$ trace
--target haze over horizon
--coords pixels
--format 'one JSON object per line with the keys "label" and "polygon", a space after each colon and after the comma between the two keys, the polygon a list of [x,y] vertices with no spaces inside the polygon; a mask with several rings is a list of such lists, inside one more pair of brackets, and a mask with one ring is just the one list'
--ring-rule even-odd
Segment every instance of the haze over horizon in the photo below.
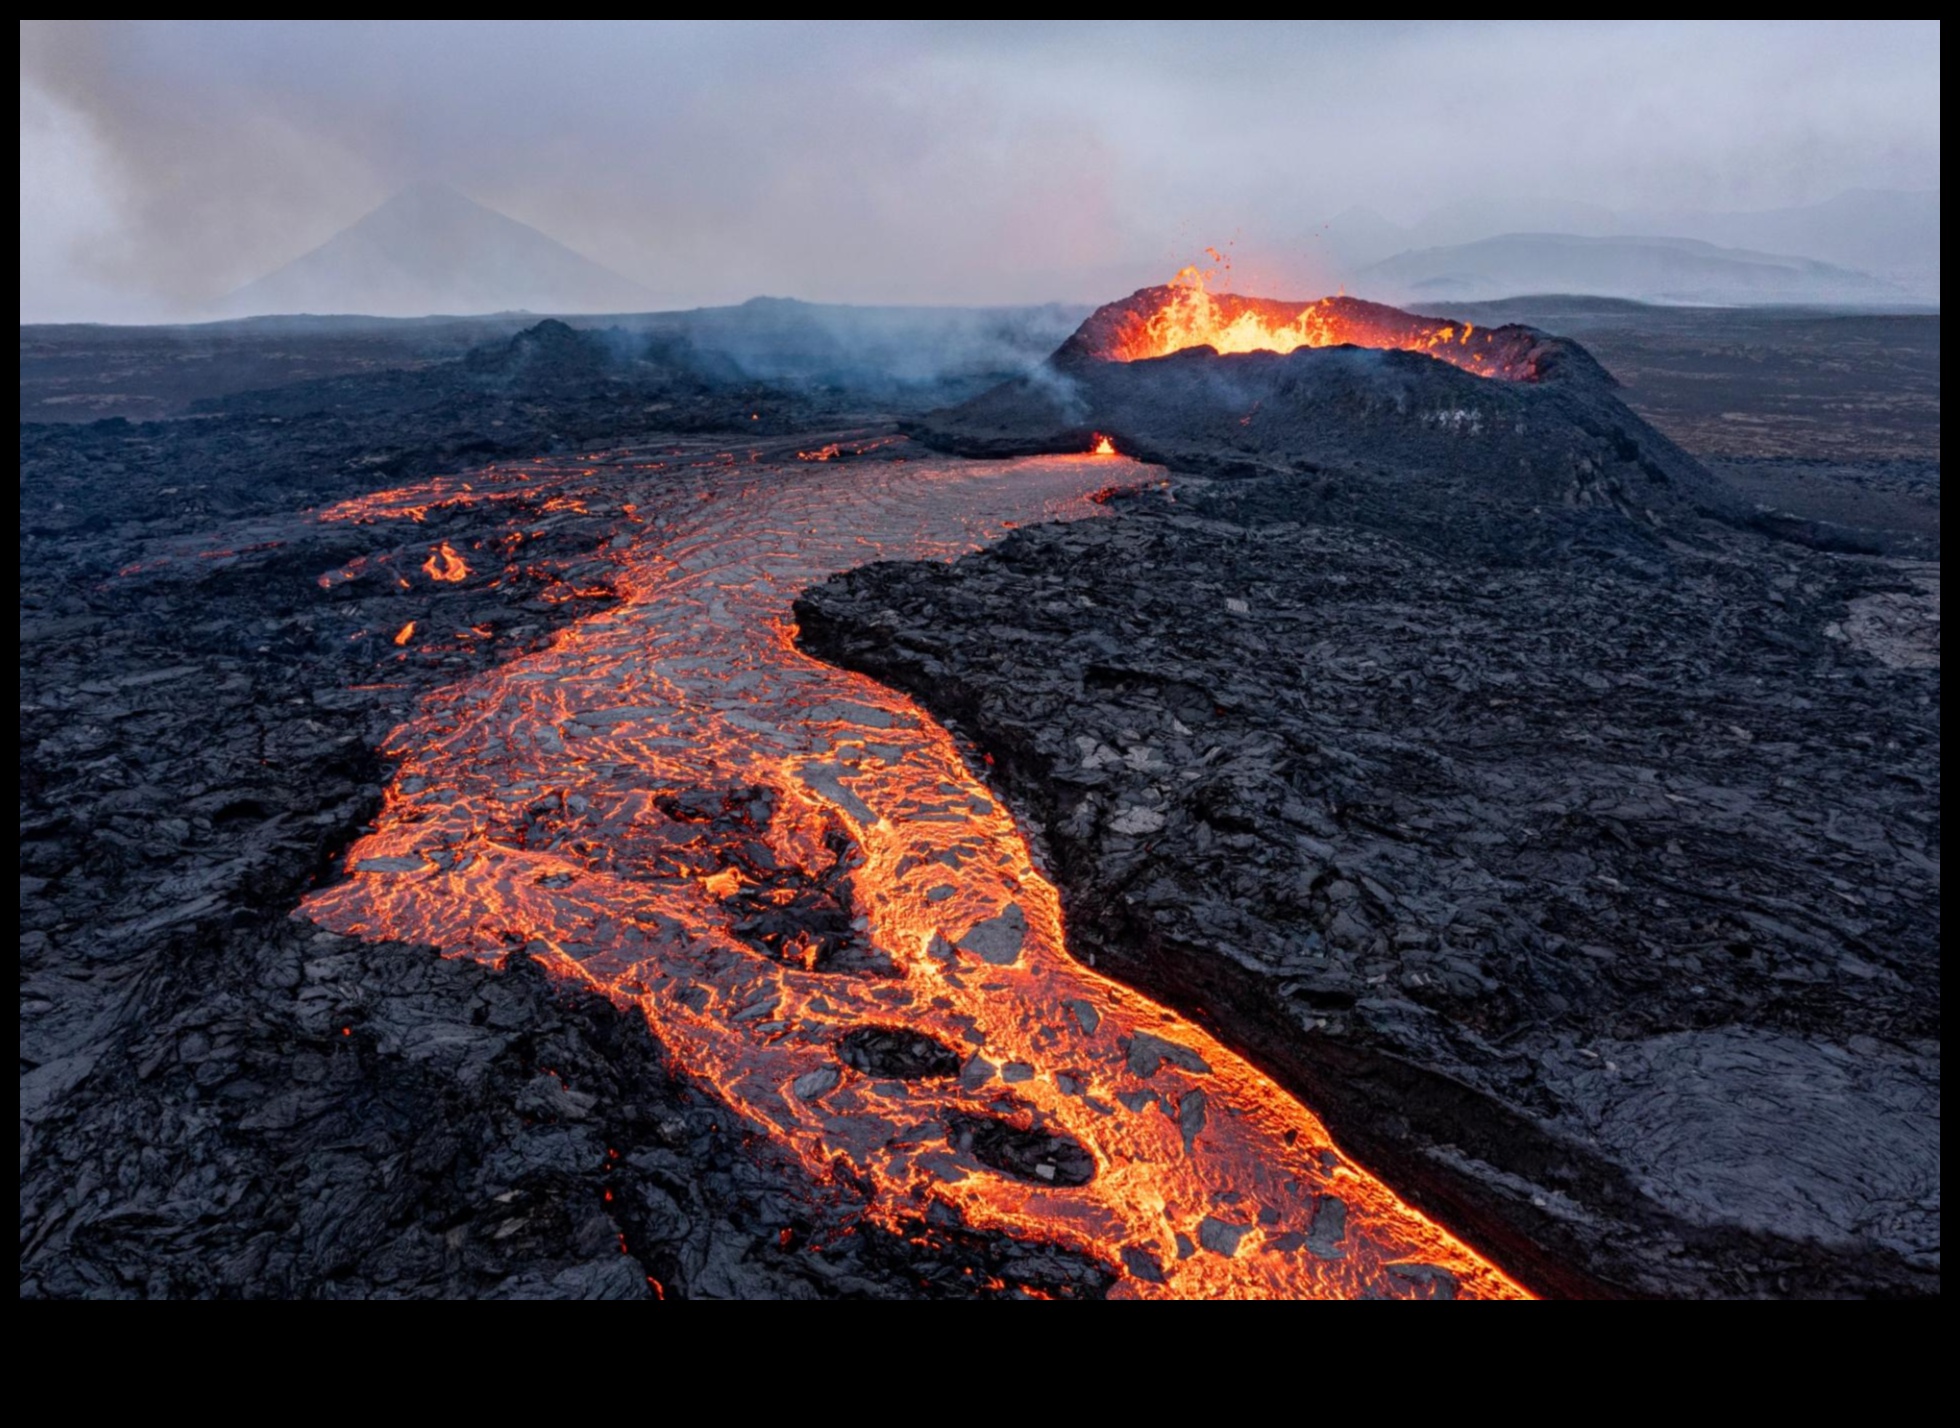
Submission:
{"label": "haze over horizon", "polygon": [[[644,288],[651,306],[696,306],[771,294],[837,302],[966,304],[1102,300],[1162,279],[1212,245],[1230,253],[1239,288],[1305,291],[1397,252],[1530,231],[1673,234],[1857,267],[1938,301],[1937,257],[1832,251],[1829,222],[1751,223],[1746,214],[1788,209],[1857,210],[1859,192],[1938,193],[1939,24],[1154,24],[587,25],[23,23],[21,31],[21,321],[147,321],[209,314],[217,301],[326,242],[409,185],[440,181]],[[1808,231],[1809,252],[1772,241]]]}

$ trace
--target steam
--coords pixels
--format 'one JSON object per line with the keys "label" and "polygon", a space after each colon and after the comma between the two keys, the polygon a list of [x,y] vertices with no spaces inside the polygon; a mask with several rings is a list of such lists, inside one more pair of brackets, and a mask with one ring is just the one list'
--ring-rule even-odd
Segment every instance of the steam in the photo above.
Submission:
{"label": "steam", "polygon": [[660,325],[684,333],[696,352],[723,361],[744,376],[764,381],[845,385],[856,390],[893,393],[963,382],[988,384],[1036,369],[1088,314],[1083,306],[1056,304],[1014,309],[844,308],[760,298],[736,309],[676,315]]}
{"label": "steam", "polygon": [[1027,369],[1024,379],[1029,386],[1053,403],[1063,424],[1073,426],[1085,425],[1090,419],[1090,405],[1076,378],[1050,364],[1044,363]]}
{"label": "steam", "polygon": [[888,399],[900,405],[953,403],[1019,376],[1037,381],[1060,404],[1079,411],[1081,403],[1070,380],[1045,369],[1044,363],[1087,314],[1079,307],[1059,305],[1012,309],[852,308],[760,298],[738,307],[542,323],[520,333],[510,343],[486,345],[473,357],[514,381],[535,362],[559,364],[593,359],[628,381],[645,368],[685,371],[710,382],[739,385],[756,382],[789,389],[847,391],[855,398]]}

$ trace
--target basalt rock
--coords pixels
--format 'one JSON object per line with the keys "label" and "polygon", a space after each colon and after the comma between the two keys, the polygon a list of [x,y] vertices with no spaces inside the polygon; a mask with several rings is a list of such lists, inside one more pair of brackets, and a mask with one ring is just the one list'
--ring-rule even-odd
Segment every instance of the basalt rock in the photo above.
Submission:
{"label": "basalt rock", "polygon": [[[1612,377],[1577,343],[1516,324],[1484,330],[1345,298],[1325,300],[1330,319],[1366,343],[1224,354],[1205,346],[1125,361],[1125,334],[1173,292],[1160,287],[1098,310],[1037,372],[909,425],[916,438],[940,449],[976,457],[1083,451],[1104,435],[1121,451],[1189,473],[1217,477],[1292,475],[1288,501],[1299,519],[1369,526],[1430,547],[1513,561],[1543,558],[1579,545],[1617,552],[1641,567],[1663,564],[1665,542],[1705,515],[1748,521],[1744,505],[1700,464],[1623,404]],[[1220,295],[1221,314],[1300,307]],[[1424,332],[1455,333],[1429,350],[1402,350]]]}
{"label": "basalt rock", "polygon": [[[1714,527],[1671,555],[1668,580],[1588,558],[1510,566],[1307,520],[1315,476],[1179,484],[1109,520],[1033,528],[955,564],[872,564],[807,591],[796,616],[811,651],[904,689],[975,743],[1048,850],[1076,952],[1198,1018],[1297,1092],[1368,1165],[1538,1288],[1586,1295],[1937,1294],[1939,1287],[1940,754],[1937,568],[1822,556]],[[1857,617],[1884,606],[1885,634]]]}
{"label": "basalt rock", "polygon": [[[670,1061],[639,1016],[550,980],[521,948],[498,970],[415,946],[332,935],[291,914],[379,810],[388,769],[377,750],[423,694],[519,654],[612,600],[607,549],[633,512],[571,474],[501,490],[495,500],[445,499],[394,521],[322,521],[305,508],[384,487],[429,457],[387,444],[428,429],[386,412],[349,418],[100,425],[24,431],[20,568],[20,1291],[23,1297],[897,1297],[1101,1294],[1115,1273],[1084,1255],[968,1228],[943,1208],[896,1231],[871,1225],[849,1175],[818,1184]],[[921,1074],[946,1074],[947,1048],[840,1047]],[[369,465],[346,457],[367,438],[396,455]],[[531,431],[555,420],[545,393],[529,400]],[[689,449],[667,430],[662,456]]]}

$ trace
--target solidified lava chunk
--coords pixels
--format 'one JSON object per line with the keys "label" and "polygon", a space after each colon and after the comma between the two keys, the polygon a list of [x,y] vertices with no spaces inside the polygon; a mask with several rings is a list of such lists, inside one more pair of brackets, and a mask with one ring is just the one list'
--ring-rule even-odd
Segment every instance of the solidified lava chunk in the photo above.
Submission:
{"label": "solidified lava chunk", "polygon": [[732,929],[737,936],[778,959],[819,972],[894,975],[898,969],[886,953],[866,942],[854,927],[855,899],[847,870],[854,848],[841,829],[829,832],[823,841],[833,861],[820,869],[785,868],[747,856],[749,849],[735,849],[730,858],[752,884],[723,901],[734,915]]}
{"label": "solidified lava chunk", "polygon": [[1039,1128],[1025,1129],[1004,1121],[976,1115],[957,1114],[947,1117],[948,1141],[958,1149],[970,1151],[978,1161],[1001,1174],[1038,1184],[1077,1186],[1089,1183],[1095,1175],[1095,1160],[1089,1151],[1071,1137]]}
{"label": "solidified lava chunk", "polygon": [[660,795],[654,799],[655,806],[664,814],[678,822],[728,824],[765,824],[773,811],[773,801],[770,790],[760,785],[717,790],[695,789]]}
{"label": "solidified lava chunk", "polygon": [[1121,1255],[1125,1268],[1133,1277],[1153,1283],[1163,1283],[1166,1277],[1162,1266],[1155,1255],[1143,1248],[1131,1246],[1123,1248]]}
{"label": "solidified lava chunk", "polygon": [[[760,785],[717,790],[684,790],[655,799],[659,811],[690,831],[685,842],[647,849],[648,854],[699,868],[701,873],[731,870],[739,877],[738,889],[721,898],[736,936],[776,959],[817,972],[886,976],[897,972],[887,953],[867,943],[854,927],[856,904],[849,872],[858,857],[854,843],[839,825],[829,828],[823,840],[825,856],[816,866],[784,866],[761,838],[774,813],[774,794]],[[630,838],[615,836],[612,842],[632,847]]]}
{"label": "solidified lava chunk", "polygon": [[962,1060],[952,1048],[934,1038],[905,1027],[870,1026],[847,1033],[837,1044],[838,1057],[847,1065],[868,1075],[904,1080],[950,1077],[958,1075]]}

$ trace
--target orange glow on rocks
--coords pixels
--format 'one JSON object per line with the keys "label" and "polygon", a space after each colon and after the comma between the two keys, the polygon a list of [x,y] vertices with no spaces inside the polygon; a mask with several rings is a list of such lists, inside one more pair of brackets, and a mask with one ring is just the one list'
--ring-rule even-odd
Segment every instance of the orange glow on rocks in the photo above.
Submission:
{"label": "orange glow on rocks", "polygon": [[422,568],[432,580],[441,583],[458,583],[466,579],[471,572],[469,566],[448,542],[444,540],[423,563]]}
{"label": "orange glow on rocks", "polygon": [[[547,647],[429,696],[386,747],[399,768],[375,827],[348,852],[343,879],[309,896],[302,914],[340,933],[422,942],[492,962],[520,954],[641,1013],[679,1064],[817,1178],[860,1187],[870,1214],[894,1226],[937,1206],[973,1225],[1085,1248],[1120,1270],[1116,1294],[1171,1297],[1522,1296],[1516,1284],[1345,1157],[1314,1115],[1214,1038],[1067,954],[1059,899],[1017,826],[944,728],[895,691],[803,655],[789,609],[799,590],[835,571],[878,559],[952,559],[1031,521],[1096,517],[1095,492],[1156,480],[1156,471],[1112,454],[1028,459],[741,463],[706,454],[653,476],[624,456],[598,478],[636,517],[604,551],[620,603],[561,630]],[[441,496],[411,488],[328,512],[327,519],[406,519]],[[539,494],[559,483],[597,500],[589,474],[543,464],[511,476]]]}
{"label": "orange glow on rocks", "polygon": [[393,638],[393,643],[398,646],[406,646],[414,637],[416,630],[416,622],[410,620],[399,630]]}
{"label": "orange glow on rocks", "polygon": [[1481,376],[1530,381],[1536,375],[1531,352],[1520,350],[1514,331],[1479,329],[1471,324],[1420,316],[1346,296],[1332,296],[1305,303],[1212,292],[1213,274],[1187,266],[1169,285],[1145,290],[1098,313],[1077,337],[1086,356],[1125,363],[1160,358],[1185,350],[1208,347],[1223,355],[1348,346],[1421,352]]}

